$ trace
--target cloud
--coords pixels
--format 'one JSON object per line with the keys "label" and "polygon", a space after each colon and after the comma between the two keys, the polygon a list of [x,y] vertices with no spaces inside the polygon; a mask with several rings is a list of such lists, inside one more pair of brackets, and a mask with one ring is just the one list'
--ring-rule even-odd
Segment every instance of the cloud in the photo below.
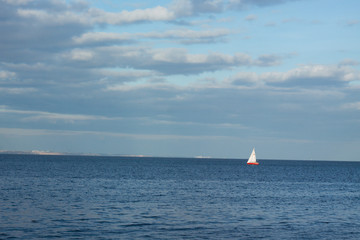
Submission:
{"label": "cloud", "polygon": [[244,10],[252,6],[263,7],[281,4],[288,2],[295,1],[299,0],[227,0],[229,1],[223,0],[206,0],[202,1],[196,0],[174,0],[170,5],[169,9],[175,13],[178,18],[198,15],[200,14],[219,13],[230,10]]}
{"label": "cloud", "polygon": [[229,55],[221,53],[197,54],[189,54],[185,49],[177,48],[173,48],[171,49],[156,49],[149,52],[150,54],[151,62],[148,63],[153,69],[166,74],[196,74],[209,71],[215,71],[235,67],[258,65],[271,64],[270,62],[262,59],[253,60],[249,55],[241,53],[236,53],[233,55]]}
{"label": "cloud", "polygon": [[174,12],[176,16],[190,16],[194,14],[194,11],[192,2],[189,0],[175,0],[171,3],[170,8],[173,12]]}
{"label": "cloud", "polygon": [[[232,0],[228,1],[220,0],[207,0],[203,1],[191,0],[174,0],[168,7],[158,6],[142,9],[136,9],[131,11],[125,10],[118,12],[111,12],[96,8],[90,8],[86,2],[76,1],[72,2],[58,1],[42,1],[36,4],[33,1],[20,0],[16,1],[5,1],[7,7],[13,12],[12,15],[25,19],[35,20],[43,25],[54,25],[58,26],[70,24],[79,25],[85,27],[90,27],[96,25],[117,25],[132,24],[142,22],[151,22],[162,21],[171,22],[182,21],[181,19],[188,17],[206,13],[220,13],[226,10],[243,9],[249,6],[255,5],[260,7],[284,3],[291,0],[271,0],[267,1],[259,0]],[[251,20],[254,20],[254,16],[250,16]]]}
{"label": "cloud", "polygon": [[166,8],[161,6],[156,6],[158,7],[143,9],[139,9],[132,11],[127,11],[125,10],[117,13],[107,12],[100,9],[90,9],[88,13],[90,18],[94,23],[99,24],[108,24],[119,25],[138,22],[145,21],[169,21],[175,19],[175,14],[171,11]]}
{"label": "cloud", "polygon": [[[117,2],[112,3],[120,8],[107,8],[101,9],[91,6],[89,1],[72,1],[58,0],[52,1],[0,0],[0,33],[0,63],[0,102],[5,105],[0,107],[1,123],[3,127],[0,131],[9,133],[0,140],[8,146],[8,138],[21,147],[39,143],[48,144],[48,140],[61,149],[63,142],[73,145],[75,152],[84,147],[93,151],[106,152],[109,144],[115,149],[143,146],[156,140],[161,149],[158,154],[167,148],[160,144],[179,139],[194,146],[218,139],[218,144],[207,147],[235,145],[235,152],[239,145],[232,141],[255,142],[263,141],[267,147],[275,139],[311,139],[343,139],[356,134],[358,125],[350,124],[342,128],[338,126],[349,121],[358,121],[359,63],[358,59],[344,59],[350,52],[338,51],[342,39],[347,39],[349,49],[352,45],[347,31],[338,38],[332,38],[334,44],[316,45],[320,42],[326,42],[323,34],[316,34],[314,42],[297,44],[298,37],[319,31],[309,24],[305,31],[302,27],[294,29],[288,24],[282,24],[280,28],[264,29],[263,25],[267,22],[271,25],[279,24],[294,7],[291,3],[282,13],[270,14],[269,18],[252,29],[245,29],[239,23],[256,19],[257,15],[247,12],[237,14],[233,12],[289,3],[293,1],[267,0],[215,0],[209,1],[187,0],[173,1],[170,5],[157,6],[147,2],[125,11],[122,7],[130,5]],[[337,61],[344,58],[339,64],[310,64],[296,65],[300,60],[304,63]],[[299,56],[286,55],[295,49]],[[251,41],[244,41],[245,35],[252,36]],[[340,134],[332,134],[337,129],[345,130]],[[66,139],[58,144],[56,136]],[[325,21],[325,15],[318,15],[320,21]],[[185,153],[169,150],[173,155]],[[88,144],[90,136],[94,139],[93,144]],[[34,134],[35,138],[21,136]],[[265,43],[261,36],[267,36]],[[134,153],[142,153],[137,148]],[[176,145],[169,145],[172,150]],[[15,139],[12,134],[20,136]]]}
{"label": "cloud", "polygon": [[351,20],[347,22],[346,25],[350,27],[358,25],[360,22],[359,20]]}
{"label": "cloud", "polygon": [[244,10],[252,6],[263,7],[281,4],[288,2],[295,1],[299,1],[297,0],[229,0],[228,8],[231,9]]}
{"label": "cloud", "polygon": [[35,129],[13,128],[0,128],[0,134],[5,135],[30,136],[44,136],[48,135],[53,136],[91,136],[114,137],[118,137],[134,139],[145,140],[213,140],[230,139],[234,140],[239,138],[232,136],[219,136],[217,135],[213,136],[205,135],[207,136],[199,135],[191,136],[193,135],[169,134],[133,134],[116,132],[94,131],[86,131],[64,130]]}
{"label": "cloud", "polygon": [[54,121],[61,121],[70,122],[72,123],[76,121],[102,120],[110,120],[119,119],[117,118],[110,118],[102,116],[89,115],[75,114],[67,114],[48,112],[43,111],[25,110],[18,110],[9,108],[6,106],[2,105],[2,107],[0,104],[0,112],[8,114],[27,115],[21,119],[24,121],[37,121],[41,120]]}
{"label": "cloud", "polygon": [[94,73],[102,75],[108,77],[114,77],[118,78],[125,79],[128,81],[135,81],[140,78],[146,78],[156,76],[157,74],[156,72],[145,70],[136,70],[112,68],[105,68],[103,69],[99,69],[93,70]]}
{"label": "cloud", "polygon": [[245,17],[245,20],[248,21],[254,21],[258,18],[257,17],[256,15],[249,15]]}
{"label": "cloud", "polygon": [[52,12],[47,12],[46,10],[24,9],[18,9],[17,12],[18,15],[23,18],[30,18],[35,19],[43,24],[50,25],[63,25],[70,24],[74,23],[84,25],[88,25],[92,22],[89,22],[87,18],[83,16],[78,13],[70,11]]}
{"label": "cloud", "polygon": [[346,59],[342,60],[339,64],[341,66],[356,66],[360,65],[360,62],[352,59]]}
{"label": "cloud", "polygon": [[325,86],[329,87],[338,86],[343,86],[352,81],[357,81],[360,77],[360,72],[355,69],[340,64],[336,65],[321,65],[304,65],[286,72],[267,72],[259,74],[253,73],[241,72],[230,79],[230,82],[237,85],[248,84],[264,85],[288,87],[308,87]]}
{"label": "cloud", "polygon": [[223,4],[224,4],[222,0],[206,0],[202,1],[192,0],[193,7],[195,12],[206,13],[218,13],[223,11]]}
{"label": "cloud", "polygon": [[138,9],[131,11],[124,10],[120,12],[109,12],[96,8],[90,8],[85,4],[80,5],[75,3],[71,4],[64,3],[60,6],[53,2],[54,3],[38,5],[36,7],[42,6],[44,9],[33,9],[31,5],[22,6],[22,8],[17,9],[16,13],[20,17],[27,19],[32,19],[42,23],[43,24],[60,25],[71,24],[78,24],[88,26],[96,24],[104,24],[117,25],[130,24],[139,22],[166,21],[170,21],[175,19],[175,13],[166,8],[161,6],[157,6],[152,8]]}
{"label": "cloud", "polygon": [[2,92],[6,94],[25,94],[32,93],[37,91],[37,89],[30,87],[0,87],[0,92]]}
{"label": "cloud", "polygon": [[28,1],[19,6],[3,3],[0,12],[2,17],[0,21],[0,31],[7,34],[0,34],[0,62],[22,63],[27,62],[32,63],[36,62],[49,61],[53,54],[71,48],[72,37],[76,34],[81,34],[88,30],[92,27],[86,19],[82,19],[79,15],[76,4],[61,4],[61,1],[37,1],[36,2]]}
{"label": "cloud", "polygon": [[93,57],[93,52],[89,50],[77,49],[73,49],[69,54],[68,58],[69,57],[72,60],[87,61],[92,59]]}
{"label": "cloud", "polygon": [[188,29],[178,29],[176,30],[169,30],[161,33],[157,32],[155,32],[138,34],[136,35],[140,37],[151,38],[158,39],[156,38],[165,39],[173,39],[177,40],[182,43],[188,44],[197,43],[213,43],[218,41],[222,41],[226,36],[230,34],[230,31],[226,29],[217,29],[197,31],[192,30]]}
{"label": "cloud", "polygon": [[342,108],[345,109],[359,110],[360,112],[360,102],[350,102],[352,103],[347,103],[343,104]]}
{"label": "cloud", "polygon": [[295,95],[324,97],[326,96],[343,97],[345,89],[350,86],[349,84],[357,81],[360,77],[360,72],[356,69],[339,64],[337,65],[302,65],[284,72],[265,72],[261,73],[251,72],[239,72],[235,75],[228,78],[208,81],[194,81],[187,84],[171,83],[170,81],[160,82],[151,82],[143,81],[139,82],[119,83],[108,84],[105,90],[110,91],[132,92],[143,91],[147,90],[152,91],[159,90],[167,92],[186,92],[190,90],[204,91],[212,89],[216,90],[235,89],[242,91],[250,90],[254,91],[256,90],[267,91],[272,94],[278,93],[282,95]]}
{"label": "cloud", "polygon": [[254,61],[254,65],[261,66],[265,66],[265,67],[269,66],[273,66],[280,65],[282,61],[282,57],[278,55],[272,54],[265,54],[267,55],[262,55],[258,57],[258,59]]}
{"label": "cloud", "polygon": [[[28,86],[35,88],[41,91],[45,94],[49,94],[49,90],[56,91],[51,93],[59,93],[66,88],[73,87],[80,83],[86,83],[88,84],[93,83],[94,80],[99,79],[101,75],[97,74],[97,71],[93,72],[91,68],[84,69],[85,65],[91,60],[85,60],[90,57],[86,55],[86,50],[82,54],[78,51],[70,51],[65,53],[51,59],[47,62],[21,63],[3,63],[3,66],[15,73],[16,71],[16,78],[11,81],[7,81],[7,87],[13,87],[18,88],[20,83],[21,87]],[[73,65],[69,65],[66,61],[72,61]],[[53,62],[58,58],[58,62]],[[54,88],[55,85],[58,88]]]}
{"label": "cloud", "polygon": [[248,129],[248,127],[238,123],[222,123],[224,122],[218,123],[211,123],[195,122],[181,121],[183,122],[178,121],[160,120],[153,120],[152,122],[153,124],[164,125],[179,125],[183,126],[185,125],[189,126],[202,127],[216,128],[239,129]]}
{"label": "cloud", "polygon": [[17,5],[24,5],[34,1],[35,0],[3,0],[1,1],[8,3],[6,4]]}
{"label": "cloud", "polygon": [[17,75],[16,74],[15,72],[5,71],[0,71],[0,80],[9,79],[13,78]]}
{"label": "cloud", "polygon": [[193,74],[197,74],[210,71],[216,71],[226,69],[233,67],[250,66],[272,66],[280,63],[281,57],[273,55],[263,55],[256,59],[244,53],[236,53],[232,55],[214,52],[206,54],[192,54],[183,48],[169,48],[153,49],[148,47],[134,46],[106,46],[102,47],[96,47],[89,49],[76,49],[62,55],[67,60],[74,60],[70,63],[73,67],[77,64],[82,64],[77,60],[89,60],[85,65],[100,68],[105,68],[114,67],[140,69],[156,71],[167,75],[180,74],[184,75]]}
{"label": "cloud", "polygon": [[84,45],[82,44],[95,43],[101,43],[101,45],[103,45],[107,43],[113,43],[120,44],[124,42],[124,43],[128,43],[132,41],[133,34],[123,33],[102,32],[88,32],[81,35],[82,36],[77,36],[73,37],[73,40],[75,44]]}
{"label": "cloud", "polygon": [[184,17],[196,15],[202,13],[217,13],[222,12],[224,8],[224,4],[223,0],[206,0],[202,1],[194,0],[175,0],[170,4],[170,9],[174,12],[177,17]]}
{"label": "cloud", "polygon": [[119,33],[97,32],[90,32],[73,38],[75,44],[84,44],[99,43],[103,45],[107,43],[125,44],[134,42],[135,40],[146,39],[170,39],[175,40],[181,43],[187,44],[200,43],[212,43],[220,41],[223,41],[226,36],[230,34],[230,31],[226,29],[220,29],[204,30],[198,31],[187,29],[177,29],[175,30],[171,30],[160,32],[127,33]]}

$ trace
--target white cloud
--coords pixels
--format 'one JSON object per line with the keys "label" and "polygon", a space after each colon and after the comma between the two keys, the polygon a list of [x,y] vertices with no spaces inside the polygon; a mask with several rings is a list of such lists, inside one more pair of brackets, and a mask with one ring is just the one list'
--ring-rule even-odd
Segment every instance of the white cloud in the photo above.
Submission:
{"label": "white cloud", "polygon": [[73,60],[86,61],[91,60],[93,57],[93,52],[89,50],[75,49],[69,53],[69,58]]}
{"label": "white cloud", "polygon": [[360,110],[360,102],[350,102],[352,103],[347,103],[342,106],[343,109],[349,109]]}
{"label": "white cloud", "polygon": [[66,114],[49,112],[43,111],[23,110],[19,110],[8,108],[7,106],[1,105],[0,106],[0,113],[15,114],[22,115],[26,115],[21,119],[24,121],[37,121],[41,120],[54,121],[59,121],[72,122],[79,121],[100,120],[111,120],[120,119],[118,118],[110,118],[102,116],[89,115],[75,114]]}
{"label": "white cloud", "polygon": [[37,90],[37,89],[30,87],[26,88],[28,87],[0,87],[0,92],[3,92],[9,94],[23,94],[27,93],[36,92]]}
{"label": "white cloud", "polygon": [[156,6],[158,7],[143,9],[139,9],[132,11],[126,11],[126,10],[116,13],[108,12],[98,9],[93,8],[89,10],[89,15],[93,22],[102,24],[102,23],[118,25],[137,22],[142,21],[169,21],[175,19],[175,14],[171,11],[166,8],[161,6]]}
{"label": "white cloud", "polygon": [[91,60],[92,67],[101,68],[109,68],[113,67],[137,69],[156,71],[167,75],[178,74],[186,75],[191,74],[197,74],[210,71],[217,71],[234,67],[249,66],[271,66],[280,63],[279,58],[275,56],[267,57],[261,56],[257,59],[252,59],[252,57],[243,53],[236,53],[232,55],[216,52],[211,52],[207,54],[195,54],[189,53],[187,49],[183,48],[165,48],[155,49],[145,46],[118,46],[94,47],[90,49],[75,49],[70,52],[62,56],[67,59],[78,60]]}
{"label": "white cloud", "polygon": [[[164,21],[175,21],[181,18],[192,16],[204,13],[219,13],[225,10],[242,10],[248,6],[254,5],[259,6],[265,6],[278,4],[291,0],[271,0],[265,1],[261,0],[257,1],[251,0],[206,0],[202,1],[194,0],[175,0],[167,7],[159,6],[143,9],[136,9],[131,11],[125,10],[118,12],[111,12],[96,8],[88,8],[87,2],[76,2],[72,3],[60,2],[55,1],[50,4],[56,8],[46,9],[36,9],[26,8],[27,4],[32,0],[2,0],[9,4],[22,6],[23,8],[17,10],[18,15],[25,18],[33,18],[38,20],[45,24],[55,24],[59,25],[64,24],[74,23],[88,26],[96,24],[101,24],[120,25],[141,22]],[[249,15],[246,20],[251,21],[256,19],[256,15]],[[348,25],[353,25],[358,23],[358,21],[351,21]]]}
{"label": "white cloud", "polygon": [[93,22],[88,17],[79,13],[68,11],[48,12],[45,10],[23,9],[18,9],[17,13],[20,17],[29,18],[33,18],[38,20],[42,22],[42,24],[53,24],[58,25],[75,23],[85,25],[89,25]]}
{"label": "white cloud", "polygon": [[298,68],[292,69],[286,72],[267,72],[259,74],[253,73],[240,72],[235,76],[230,79],[230,81],[237,82],[269,83],[267,84],[276,83],[295,82],[301,86],[301,85],[305,86],[311,84],[315,85],[319,82],[325,86],[337,83],[342,83],[354,81],[358,80],[360,77],[360,72],[355,69],[345,66],[341,64],[335,65],[302,65]]}
{"label": "white cloud", "polygon": [[188,44],[191,43],[198,43],[215,42],[221,40],[225,37],[230,34],[230,31],[226,29],[222,29],[202,30],[198,31],[187,29],[175,29],[161,32],[127,33],[120,33],[98,32],[91,32],[82,34],[81,36],[73,37],[73,41],[77,44],[81,44],[102,42],[126,42],[133,41],[136,39],[141,39],[145,38],[154,39],[171,39],[178,40],[182,43]]}
{"label": "white cloud", "polygon": [[125,10],[120,12],[107,12],[103,10],[95,8],[88,9],[88,11],[82,12],[68,11],[70,10],[63,11],[49,12],[45,10],[31,9],[18,9],[17,12],[18,15],[25,18],[33,18],[38,20],[45,24],[51,23],[54,24],[76,23],[85,25],[98,24],[106,24],[119,25],[126,24],[143,21],[169,21],[174,19],[175,17],[174,13],[166,8],[161,6],[156,6],[158,7],[143,9],[137,9],[133,11],[129,11]]}
{"label": "white cloud", "polygon": [[302,78],[335,78],[341,81],[348,81],[357,80],[360,76],[359,72],[351,68],[346,67],[337,65],[305,65],[293,70],[288,73],[287,79]]}
{"label": "white cloud", "polygon": [[251,56],[241,53],[236,53],[233,55],[229,55],[221,53],[216,52],[212,52],[208,54],[192,54],[188,53],[186,49],[178,48],[171,48],[167,49],[155,49],[150,52],[152,60],[158,62],[158,64],[164,63],[181,64],[177,66],[180,67],[183,65],[183,69],[179,73],[183,72],[185,75],[189,71],[201,72],[221,70],[221,69],[240,66],[249,66],[257,63],[252,60]]}
{"label": "white cloud", "polygon": [[35,1],[33,0],[1,0],[3,1],[7,3],[7,4],[18,5],[25,5],[29,3]]}
{"label": "white cloud", "polygon": [[127,41],[131,40],[132,36],[131,34],[121,33],[98,32],[97,32],[87,32],[89,33],[84,33],[83,35],[75,37],[73,37],[73,41],[77,44],[91,43],[94,42],[115,41],[113,40],[120,41]]}
{"label": "white cloud", "polygon": [[[185,49],[175,48],[171,48],[173,49],[168,49],[154,50],[153,52],[152,59],[156,61],[166,62],[173,63],[187,62],[189,58],[189,55],[188,55],[186,50]],[[197,55],[199,60],[205,60],[205,58],[200,56],[204,56],[202,55]]]}
{"label": "white cloud", "polygon": [[218,128],[223,129],[221,128],[232,129],[248,129],[249,127],[242,125],[244,124],[234,123],[213,123],[193,122],[187,122],[189,121],[182,122],[178,121],[160,120],[154,120],[150,123],[154,124],[165,125],[188,125],[202,127]]}
{"label": "white cloud", "polygon": [[5,71],[0,71],[0,79],[6,79],[13,78],[17,75],[16,74],[15,72]]}
{"label": "white cloud", "polygon": [[[43,63],[37,62],[29,64],[25,63],[11,63],[7,62],[9,63],[3,63],[4,66],[8,68],[15,69],[15,71],[25,70],[26,71],[33,71],[35,70],[40,71],[44,71],[49,68],[49,66]],[[12,73],[15,74],[17,73]]]}

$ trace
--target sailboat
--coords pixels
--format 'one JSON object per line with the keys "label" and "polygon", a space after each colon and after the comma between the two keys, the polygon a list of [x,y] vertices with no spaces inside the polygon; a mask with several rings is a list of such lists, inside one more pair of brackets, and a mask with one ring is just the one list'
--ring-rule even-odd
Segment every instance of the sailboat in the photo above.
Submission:
{"label": "sailboat", "polygon": [[247,162],[247,164],[252,165],[259,165],[258,161],[257,163],[256,160],[255,148],[253,148],[252,152]]}

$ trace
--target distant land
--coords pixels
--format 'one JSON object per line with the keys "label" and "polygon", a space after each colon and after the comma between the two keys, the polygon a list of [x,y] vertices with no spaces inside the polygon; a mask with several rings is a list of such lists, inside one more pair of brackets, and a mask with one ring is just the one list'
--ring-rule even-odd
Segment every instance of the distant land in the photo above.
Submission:
{"label": "distant land", "polygon": [[0,154],[25,154],[42,155],[66,155],[63,153],[54,152],[42,151],[35,150],[31,151],[14,151],[4,150],[0,150]]}
{"label": "distant land", "polygon": [[[11,154],[30,155],[57,155],[62,156],[60,155],[69,156],[112,156],[131,157],[153,157],[155,156],[145,155],[141,155],[121,154],[106,154],[86,153],[71,153],[44,151],[40,150],[24,151],[18,151],[4,150],[0,150],[0,154]],[[193,158],[213,158],[210,156],[196,156]],[[184,157],[179,157],[182,158]]]}
{"label": "distant land", "polygon": [[40,150],[24,151],[20,151],[4,150],[0,150],[0,154],[14,154],[33,155],[54,155],[81,156],[114,156],[133,157],[154,157],[152,156],[142,155],[138,155],[120,154],[107,154],[87,153],[76,153],[58,152],[44,151]]}
{"label": "distant land", "polygon": [[99,156],[99,154],[94,154],[76,153],[62,153],[58,152],[44,151],[39,150],[25,151],[16,151],[4,150],[0,150],[0,154],[20,154],[29,155],[27,154],[34,155],[90,155]]}

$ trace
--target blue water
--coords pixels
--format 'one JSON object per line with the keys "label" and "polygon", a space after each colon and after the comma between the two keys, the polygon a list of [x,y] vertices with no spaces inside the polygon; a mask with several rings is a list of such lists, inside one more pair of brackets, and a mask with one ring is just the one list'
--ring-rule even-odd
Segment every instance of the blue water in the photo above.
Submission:
{"label": "blue water", "polygon": [[53,238],[68,239],[259,239],[360,239],[360,162],[290,161],[260,160],[260,166],[246,166],[246,160],[220,159],[133,158],[121,157],[59,156],[15,155],[0,155],[0,239],[49,239]]}

